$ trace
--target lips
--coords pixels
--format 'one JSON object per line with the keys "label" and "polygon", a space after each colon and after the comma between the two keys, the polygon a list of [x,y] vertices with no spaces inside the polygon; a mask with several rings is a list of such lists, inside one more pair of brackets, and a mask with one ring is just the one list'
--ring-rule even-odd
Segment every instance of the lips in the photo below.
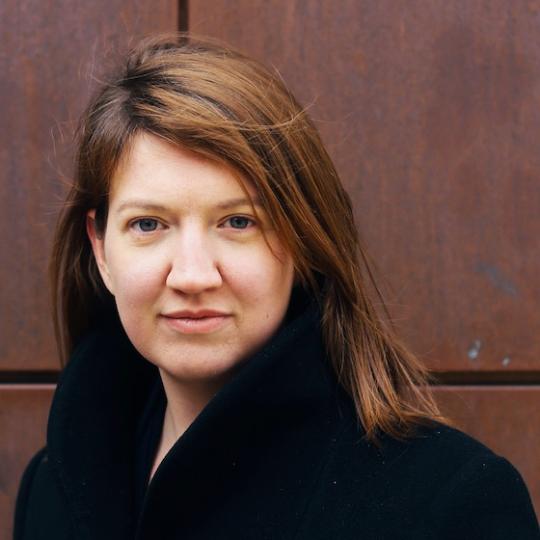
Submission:
{"label": "lips", "polygon": [[183,318],[196,319],[210,317],[227,316],[227,313],[218,310],[208,309],[194,311],[192,310],[183,310],[166,313],[162,316],[175,319]]}
{"label": "lips", "polygon": [[232,316],[226,312],[210,309],[205,309],[196,311],[190,310],[184,310],[169,312],[162,315],[162,318],[169,328],[177,332],[184,334],[205,334],[214,332],[219,330],[228,323]]}

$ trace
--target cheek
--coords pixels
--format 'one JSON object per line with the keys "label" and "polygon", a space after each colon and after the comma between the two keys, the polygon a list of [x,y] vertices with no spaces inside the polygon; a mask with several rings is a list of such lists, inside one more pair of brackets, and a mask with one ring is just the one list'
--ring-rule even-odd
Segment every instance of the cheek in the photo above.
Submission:
{"label": "cheek", "polygon": [[148,303],[155,299],[162,287],[164,271],[164,265],[160,262],[162,257],[149,255],[142,257],[132,253],[111,250],[114,256],[109,257],[109,271],[118,308],[122,317],[129,314],[121,311],[129,310]]}
{"label": "cheek", "polygon": [[269,305],[277,310],[282,309],[283,303],[287,304],[294,277],[293,265],[290,257],[278,252],[280,259],[276,258],[265,245],[256,250],[252,250],[234,258],[229,262],[227,274],[229,283],[236,293],[246,302],[261,309],[267,310]]}

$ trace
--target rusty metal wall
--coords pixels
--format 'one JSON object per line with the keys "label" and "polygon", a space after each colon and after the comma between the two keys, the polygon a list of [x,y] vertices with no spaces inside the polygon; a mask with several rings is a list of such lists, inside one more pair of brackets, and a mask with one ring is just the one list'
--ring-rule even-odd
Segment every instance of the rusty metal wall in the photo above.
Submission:
{"label": "rusty metal wall", "polygon": [[117,51],[123,50],[140,36],[157,31],[176,30],[178,19],[177,1],[103,0],[88,3],[81,0],[58,0],[54,2],[40,2],[36,0],[4,0],[0,5],[0,34],[3,38],[0,53],[2,121],[0,132],[0,174],[1,198],[0,227],[3,231],[0,264],[0,369],[12,371],[54,369],[59,368],[50,321],[46,269],[53,226],[64,191],[63,180],[68,183],[71,172],[71,141],[76,121],[95,86],[95,81],[112,62]]}
{"label": "rusty metal wall", "polygon": [[275,66],[314,116],[355,204],[358,226],[393,293],[391,300],[393,312],[413,348],[435,368],[452,371],[540,372],[540,310],[538,304],[540,297],[540,191],[538,180],[540,157],[536,143],[540,136],[540,2],[505,0],[407,0],[342,0],[338,2],[291,0],[214,0],[210,11],[205,0],[190,1],[190,30],[222,39]]}

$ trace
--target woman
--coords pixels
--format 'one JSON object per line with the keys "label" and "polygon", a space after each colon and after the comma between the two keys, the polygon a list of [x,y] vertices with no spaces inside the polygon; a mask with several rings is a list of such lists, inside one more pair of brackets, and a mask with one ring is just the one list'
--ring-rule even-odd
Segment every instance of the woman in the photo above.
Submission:
{"label": "woman", "polygon": [[278,78],[252,60],[220,46],[179,37],[146,41],[130,53],[121,72],[104,85],[82,119],[76,178],[57,228],[52,261],[57,337],[67,365],[58,384],[49,419],[46,447],[33,458],[23,477],[17,501],[15,539],[46,538],[229,539],[538,538],[538,528],[528,492],[518,472],[507,461],[445,423],[427,389],[425,371],[395,338],[366,293],[371,275],[357,236],[350,202],[310,120]]}

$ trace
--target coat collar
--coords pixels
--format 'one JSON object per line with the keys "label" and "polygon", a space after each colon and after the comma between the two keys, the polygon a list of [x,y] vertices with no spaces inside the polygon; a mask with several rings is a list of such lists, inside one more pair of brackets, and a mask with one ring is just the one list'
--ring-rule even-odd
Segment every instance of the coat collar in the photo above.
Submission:
{"label": "coat collar", "polygon": [[[256,538],[266,526],[271,530],[277,521],[294,519],[305,491],[314,477],[314,468],[321,466],[341,417],[351,418],[351,403],[338,385],[328,364],[321,338],[319,309],[313,303],[303,304],[290,312],[285,323],[271,340],[243,366],[231,381],[213,398],[169,452],[156,472],[148,489],[140,522],[134,514],[134,448],[137,423],[159,371],[136,352],[120,328],[98,330],[81,342],[61,377],[54,398],[48,423],[47,444],[54,475],[66,497],[78,531],[82,538],[121,539],[133,538],[137,529],[139,538],[165,537],[181,525],[185,534],[201,519],[233,519],[235,504],[240,503],[244,512],[251,512],[245,524],[254,526]],[[269,504],[262,508],[256,504],[262,489]]]}

